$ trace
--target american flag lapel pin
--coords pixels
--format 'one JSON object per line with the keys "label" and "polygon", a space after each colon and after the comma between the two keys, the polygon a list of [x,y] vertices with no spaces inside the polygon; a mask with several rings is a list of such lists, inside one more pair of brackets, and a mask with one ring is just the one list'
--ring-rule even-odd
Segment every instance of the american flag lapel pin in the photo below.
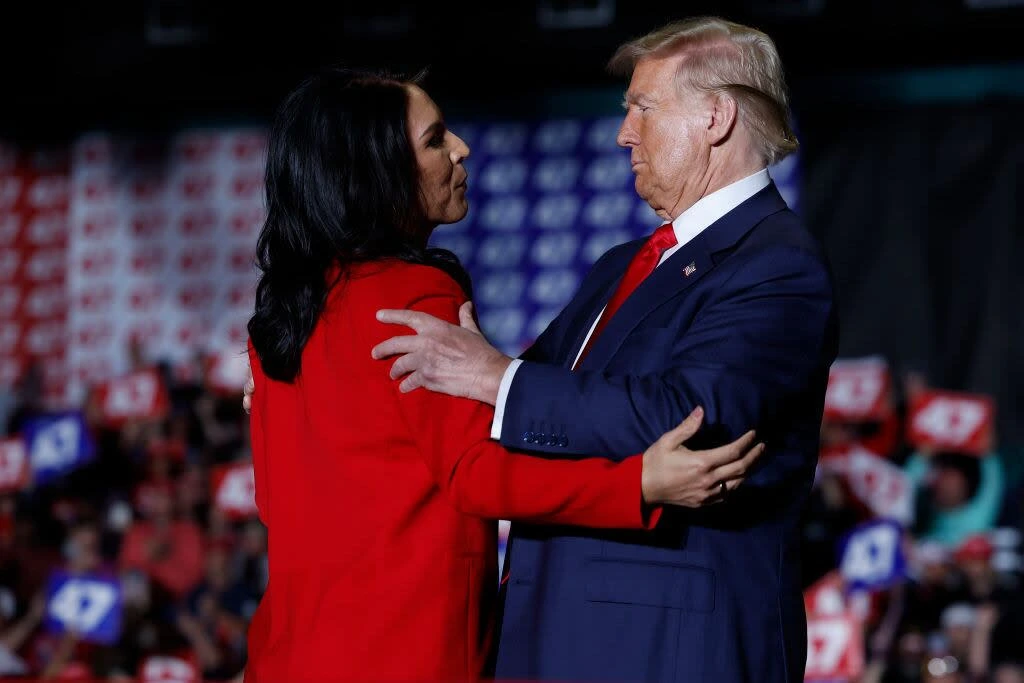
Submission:
{"label": "american flag lapel pin", "polygon": [[697,271],[696,262],[692,262],[684,268],[684,274],[687,278]]}

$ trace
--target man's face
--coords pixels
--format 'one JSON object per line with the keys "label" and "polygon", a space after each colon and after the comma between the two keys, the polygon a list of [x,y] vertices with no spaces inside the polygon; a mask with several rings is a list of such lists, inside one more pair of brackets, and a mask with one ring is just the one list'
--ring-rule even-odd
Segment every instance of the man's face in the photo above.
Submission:
{"label": "man's face", "polygon": [[712,119],[711,98],[691,89],[680,90],[677,79],[677,72],[683,56],[641,59],[635,66],[625,100],[627,112],[616,139],[619,145],[630,149],[636,191],[663,219],[672,220],[703,196],[708,184],[707,172],[711,147],[707,135]]}

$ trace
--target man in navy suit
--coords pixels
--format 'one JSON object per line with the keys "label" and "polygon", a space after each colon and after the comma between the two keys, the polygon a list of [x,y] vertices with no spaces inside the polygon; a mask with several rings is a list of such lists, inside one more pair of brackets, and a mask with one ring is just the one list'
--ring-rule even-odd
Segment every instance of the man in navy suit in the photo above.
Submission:
{"label": "man in navy suit", "polygon": [[828,369],[836,355],[837,333],[831,278],[822,251],[779,195],[766,168],[796,149],[780,61],[773,42],[760,31],[710,17],[671,24],[619,48],[610,65],[631,75],[618,143],[630,149],[637,191],[667,223],[650,237],[613,248],[596,263],[574,298],[519,360],[508,359],[479,336],[467,309],[460,328],[410,311],[383,311],[378,318],[414,328],[418,335],[393,338],[374,350],[377,357],[401,354],[391,372],[408,392],[418,387],[475,398],[497,406],[493,433],[505,446],[563,457],[585,454],[624,456],[639,452],[699,406],[705,411],[704,426],[689,446],[721,445],[754,427],[769,449],[744,483],[696,479],[694,485],[725,501],[715,506],[667,511],[655,532],[625,533],[514,524],[510,541],[496,676],[509,679],[759,682],[802,682],[806,655],[806,628],[799,573],[798,518],[812,484]]}

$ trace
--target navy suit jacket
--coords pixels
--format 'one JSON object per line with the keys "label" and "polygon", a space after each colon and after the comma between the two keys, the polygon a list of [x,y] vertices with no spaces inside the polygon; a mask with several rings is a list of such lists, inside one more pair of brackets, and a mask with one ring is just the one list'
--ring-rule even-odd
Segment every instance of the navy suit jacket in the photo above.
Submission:
{"label": "navy suit jacket", "polygon": [[806,655],[806,627],[799,572],[798,518],[813,481],[828,370],[835,357],[838,335],[830,271],[819,246],[771,184],[703,231],[657,268],[622,305],[575,373],[570,368],[587,332],[613,292],[642,240],[614,247],[597,262],[570,303],[524,355],[506,400],[501,439],[507,447],[567,457],[596,454],[617,458],[639,453],[701,405],[705,411],[705,428],[687,445],[700,448],[726,443],[755,427],[768,449],[742,486],[723,503],[698,510],[668,508],[654,532],[611,532],[512,524],[496,671],[498,678],[588,681],[639,681],[796,683],[802,681]]}

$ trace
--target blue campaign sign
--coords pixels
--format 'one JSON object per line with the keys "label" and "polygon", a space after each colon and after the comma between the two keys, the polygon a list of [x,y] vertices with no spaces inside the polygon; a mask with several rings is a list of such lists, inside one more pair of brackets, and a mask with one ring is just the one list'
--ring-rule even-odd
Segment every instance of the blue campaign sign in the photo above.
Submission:
{"label": "blue campaign sign", "polygon": [[118,579],[91,575],[71,575],[65,572],[56,572],[51,575],[47,585],[47,605],[44,627],[52,633],[76,632],[81,640],[103,644],[113,644],[119,639],[121,631],[122,611],[122,594]]}
{"label": "blue campaign sign", "polygon": [[[430,244],[454,251],[469,272],[474,284],[474,298],[483,333],[500,349],[514,356],[526,349],[575,292],[592,265],[607,250],[626,241],[646,236],[664,222],[635,192],[629,150],[617,147],[616,139],[622,117],[573,117],[544,120],[452,123],[450,128],[470,145],[473,154],[464,162],[470,175],[468,185],[469,213],[461,222],[437,228]],[[796,210],[801,170],[796,154],[768,169],[789,206]]]}
{"label": "blue campaign sign", "polygon": [[95,449],[93,441],[81,412],[65,412],[51,414],[31,419],[26,424],[24,431],[26,448],[36,484],[43,484],[56,479],[90,461],[94,456]]}
{"label": "blue campaign sign", "polygon": [[876,590],[886,588],[902,581],[906,576],[906,563],[902,548],[902,527],[897,521],[882,519],[861,524],[844,537],[840,557],[840,570],[847,583],[848,590]]}

